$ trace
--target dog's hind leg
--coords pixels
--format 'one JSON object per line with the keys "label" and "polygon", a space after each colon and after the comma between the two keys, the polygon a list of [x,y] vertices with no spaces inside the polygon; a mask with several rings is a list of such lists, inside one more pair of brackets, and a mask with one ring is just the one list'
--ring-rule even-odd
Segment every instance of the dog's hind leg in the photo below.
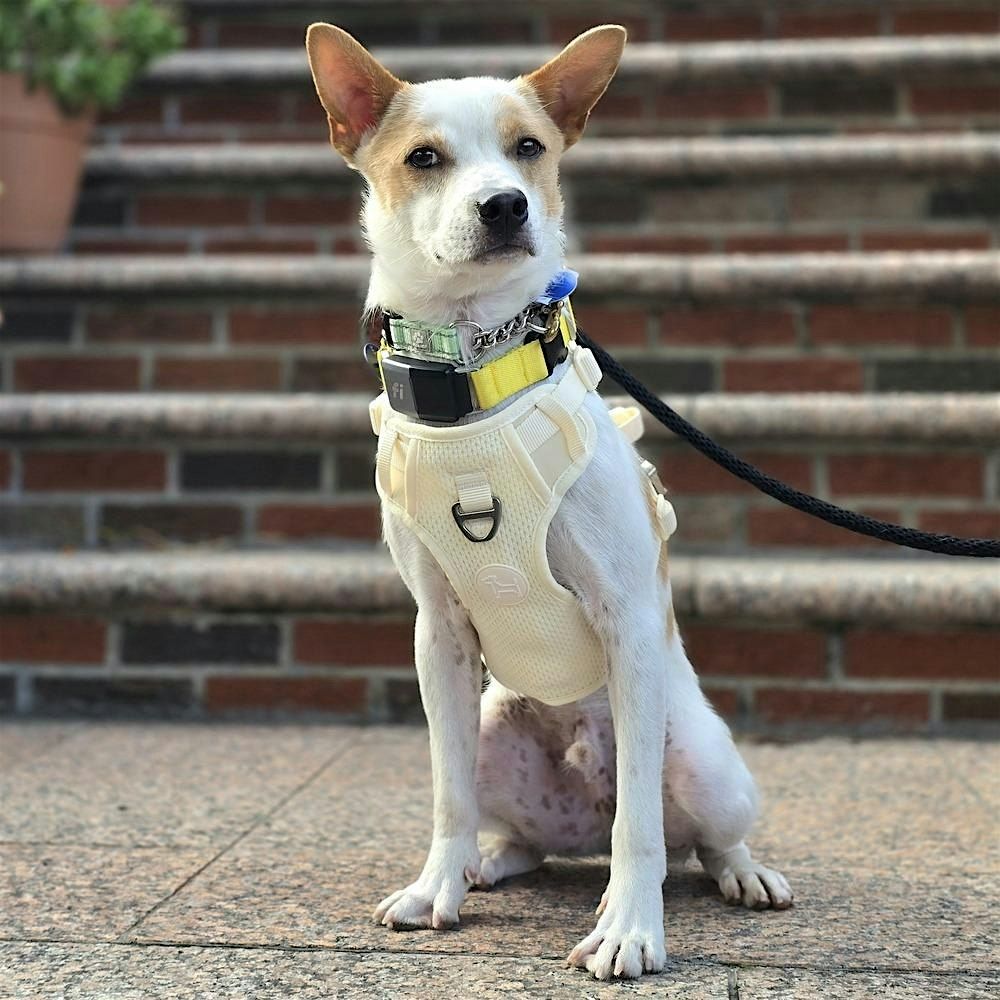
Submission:
{"label": "dog's hind leg", "polygon": [[389,512],[385,510],[385,533],[396,564],[419,605],[415,633],[415,659],[421,695],[429,729],[434,801],[432,842],[422,873],[415,882],[387,897],[375,910],[374,920],[394,929],[423,928],[443,929],[457,924],[459,909],[470,884],[478,878],[479,854],[477,841],[478,811],[475,788],[475,774],[480,712],[481,664],[478,636],[441,570],[423,544]]}
{"label": "dog's hind leg", "polygon": [[707,872],[715,879],[726,899],[756,909],[789,907],[793,895],[784,876],[754,861],[744,841],[757,815],[757,794],[754,781],[732,739],[729,729],[706,702],[678,637],[675,633],[670,642],[668,739],[665,756],[665,798],[688,822],[681,824],[692,831],[698,856]]}
{"label": "dog's hind leg", "polygon": [[544,862],[544,855],[534,848],[503,837],[499,836],[484,843],[480,865],[479,876],[475,884],[478,888],[489,889],[502,880],[535,870]]}

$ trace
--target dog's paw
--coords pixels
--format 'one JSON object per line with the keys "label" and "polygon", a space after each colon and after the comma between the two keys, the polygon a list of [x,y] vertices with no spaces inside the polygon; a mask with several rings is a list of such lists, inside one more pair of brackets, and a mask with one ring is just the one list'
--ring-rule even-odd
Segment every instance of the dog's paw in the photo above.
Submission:
{"label": "dog's paw", "polygon": [[611,886],[605,892],[598,908],[599,920],[593,932],[576,945],[567,958],[567,965],[584,968],[598,980],[639,978],[643,973],[662,972],[666,959],[664,939],[661,890],[659,886],[648,894],[644,905],[618,904],[611,898]]}
{"label": "dog's paw", "polygon": [[733,904],[742,903],[745,907],[758,910],[769,909],[785,909],[793,905],[793,894],[787,881],[782,874],[754,861],[740,865],[726,865],[716,876],[718,884],[726,901]]}
{"label": "dog's paw", "polygon": [[468,890],[480,877],[478,850],[454,843],[433,846],[420,878],[410,885],[387,896],[376,908],[372,920],[394,930],[432,929],[443,930],[455,927],[459,921],[459,910]]}

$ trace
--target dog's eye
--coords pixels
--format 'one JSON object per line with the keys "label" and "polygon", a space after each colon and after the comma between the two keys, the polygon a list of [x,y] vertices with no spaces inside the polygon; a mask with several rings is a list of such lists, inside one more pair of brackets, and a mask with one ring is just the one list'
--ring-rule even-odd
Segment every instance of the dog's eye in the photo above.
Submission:
{"label": "dog's eye", "polygon": [[534,159],[541,155],[544,151],[544,147],[540,141],[533,137],[526,137],[519,140],[517,147],[517,157],[525,159]]}
{"label": "dog's eye", "polygon": [[410,152],[406,159],[407,164],[420,169],[426,169],[437,165],[440,161],[438,153],[433,149],[429,147],[419,147]]}

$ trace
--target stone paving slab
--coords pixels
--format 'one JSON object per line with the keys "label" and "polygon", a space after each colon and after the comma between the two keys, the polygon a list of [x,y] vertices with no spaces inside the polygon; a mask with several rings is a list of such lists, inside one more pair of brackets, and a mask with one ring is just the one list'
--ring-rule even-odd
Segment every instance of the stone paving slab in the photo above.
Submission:
{"label": "stone paving slab", "polygon": [[378,727],[79,725],[66,741],[50,745],[64,730],[10,724],[0,747],[20,747],[30,757],[0,772],[0,827],[20,839],[0,848],[0,1000],[225,997],[596,997],[616,987],[638,996],[752,998],[983,998],[997,994],[996,795],[997,745],[983,742],[817,740],[798,744],[744,743],[744,752],[766,795],[765,813],[753,840],[762,857],[786,870],[797,893],[796,907],[785,913],[754,913],[726,906],[697,863],[673,871],[664,891],[669,968],[665,976],[611,988],[562,967],[563,956],[593,925],[593,910],[608,878],[607,858],[553,862],[490,893],[470,893],[458,931],[393,933],[370,922],[370,910],[384,894],[412,879],[422,862],[430,830],[430,783],[426,732],[416,728]]}
{"label": "stone paving slab", "polygon": [[81,732],[83,727],[79,723],[67,722],[32,721],[16,725],[0,724],[0,773],[29,761],[36,760],[66,740]]}
{"label": "stone paving slab", "polygon": [[[354,730],[337,727],[161,725],[148,724],[97,724],[53,749],[38,760],[22,762],[16,773],[0,774],[0,842],[30,842],[135,845],[224,844],[258,820],[355,737]],[[31,735],[34,727],[24,726],[24,733]]]}
{"label": "stone paving slab", "polygon": [[656,997],[665,1000],[756,1000],[864,1000],[887,995],[896,1000],[994,1000],[1000,981],[995,977],[901,973],[750,969],[670,961],[662,975],[632,983],[600,984],[554,960],[453,955],[357,954],[340,952],[113,945],[86,946],[45,943],[0,944],[0,1000],[146,1000],[151,996],[182,1000],[252,997],[256,1000],[326,1000],[330,998],[380,1000],[400,998],[544,998],[548,1000],[584,1000],[614,996]]}
{"label": "stone paving slab", "polygon": [[0,939],[13,940],[26,938],[112,940],[126,931],[212,858],[212,850],[146,849],[23,844],[0,846]]}

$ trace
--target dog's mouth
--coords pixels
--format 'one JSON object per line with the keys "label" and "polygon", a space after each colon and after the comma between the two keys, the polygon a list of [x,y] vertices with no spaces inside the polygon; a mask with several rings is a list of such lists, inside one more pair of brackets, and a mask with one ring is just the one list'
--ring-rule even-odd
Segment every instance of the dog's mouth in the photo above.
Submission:
{"label": "dog's mouth", "polygon": [[477,263],[492,263],[512,261],[527,256],[535,256],[535,248],[529,241],[515,238],[490,244],[480,249],[471,259]]}

